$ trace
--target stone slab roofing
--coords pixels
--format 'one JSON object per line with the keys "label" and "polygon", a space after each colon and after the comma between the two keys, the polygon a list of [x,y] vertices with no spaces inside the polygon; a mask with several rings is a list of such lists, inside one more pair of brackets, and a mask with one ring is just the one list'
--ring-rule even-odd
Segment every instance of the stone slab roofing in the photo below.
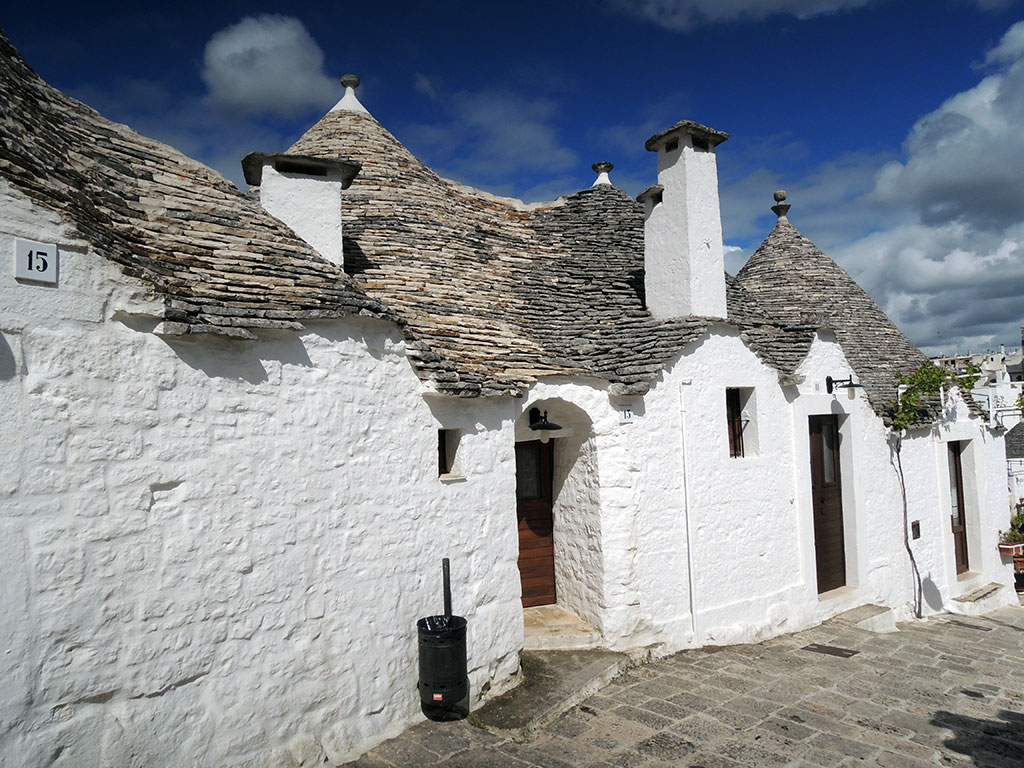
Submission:
{"label": "stone slab roofing", "polygon": [[[419,360],[441,391],[465,395],[520,394],[536,377],[563,375],[591,376],[610,382],[613,394],[644,393],[670,358],[723,320],[693,317],[664,322],[653,319],[645,308],[643,274],[643,209],[620,189],[604,183],[542,206],[525,206],[443,179],[423,164],[368,113],[337,109],[327,114],[290,148],[287,153],[323,158],[345,156],[361,164],[361,173],[343,194],[345,268],[366,292],[398,310],[421,345]],[[766,361],[796,368],[785,352],[797,336],[809,347],[809,334],[760,330],[751,344]],[[750,295],[729,278],[729,325],[751,328],[769,322]]]}
{"label": "stone slab roofing", "polygon": [[1024,420],[1006,432],[1005,439],[1006,459],[1024,459]]}
{"label": "stone slab roofing", "polygon": [[876,412],[884,415],[895,397],[895,379],[920,367],[928,359],[889,319],[881,309],[849,275],[783,217],[737,275],[737,283],[751,295],[761,309],[783,326],[817,326],[832,329],[854,371],[856,381],[864,386],[868,398]]}
{"label": "stone slab roofing", "polygon": [[108,120],[90,108],[50,87],[28,66],[6,36],[0,32],[0,175],[34,202],[61,215],[71,226],[73,236],[87,240],[96,252],[118,263],[124,272],[147,283],[164,304],[164,330],[169,333],[205,332],[252,339],[256,328],[300,328],[301,320],[357,314],[400,320],[292,232],[212,170],[165,145]]}

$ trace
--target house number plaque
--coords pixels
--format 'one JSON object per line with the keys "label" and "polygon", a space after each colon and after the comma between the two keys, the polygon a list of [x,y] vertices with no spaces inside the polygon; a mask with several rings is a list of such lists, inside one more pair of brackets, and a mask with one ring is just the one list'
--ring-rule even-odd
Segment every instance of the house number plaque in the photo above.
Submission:
{"label": "house number plaque", "polygon": [[15,239],[15,277],[19,280],[26,280],[54,285],[57,283],[59,254],[57,246],[53,244],[46,244],[19,239]]}

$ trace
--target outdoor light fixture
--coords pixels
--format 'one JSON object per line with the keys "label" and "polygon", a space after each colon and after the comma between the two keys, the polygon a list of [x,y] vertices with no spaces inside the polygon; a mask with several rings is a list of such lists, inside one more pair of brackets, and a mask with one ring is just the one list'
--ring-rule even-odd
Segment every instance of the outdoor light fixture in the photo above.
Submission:
{"label": "outdoor light fixture", "polygon": [[825,381],[826,385],[826,390],[828,394],[832,394],[835,389],[845,389],[849,390],[849,399],[853,399],[856,394],[852,391],[856,388],[863,388],[862,384],[854,383],[852,375],[845,379],[835,379],[831,376],[827,376]]}
{"label": "outdoor light fixture", "polygon": [[530,409],[529,414],[529,426],[531,430],[540,431],[540,439],[542,443],[547,443],[550,438],[550,432],[562,429],[560,425],[548,421],[548,412],[545,410],[542,415],[540,409],[535,407]]}

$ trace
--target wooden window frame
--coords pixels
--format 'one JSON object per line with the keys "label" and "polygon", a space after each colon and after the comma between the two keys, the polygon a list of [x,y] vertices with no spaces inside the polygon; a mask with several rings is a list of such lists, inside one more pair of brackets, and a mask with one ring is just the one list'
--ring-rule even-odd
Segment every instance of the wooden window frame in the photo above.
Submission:
{"label": "wooden window frame", "polygon": [[726,388],[726,411],[729,446],[729,454],[731,458],[740,458],[744,457],[743,432],[743,411],[740,388]]}

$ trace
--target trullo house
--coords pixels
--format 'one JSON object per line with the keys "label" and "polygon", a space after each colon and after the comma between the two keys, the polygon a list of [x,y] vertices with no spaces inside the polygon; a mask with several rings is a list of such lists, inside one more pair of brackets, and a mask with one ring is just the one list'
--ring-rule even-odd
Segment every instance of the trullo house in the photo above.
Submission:
{"label": "trullo house", "polygon": [[0,584],[0,761],[6,766],[297,765],[304,760],[342,762],[417,720],[415,619],[438,610],[441,556],[452,559],[456,611],[468,617],[470,677],[475,702],[516,683],[527,607],[554,602],[590,625],[600,646],[659,650],[751,641],[807,627],[856,606],[877,605],[907,619],[917,604],[913,553],[924,614],[978,605],[956,599],[987,587],[989,605],[1012,601],[1012,573],[995,546],[1008,512],[1003,439],[952,389],[902,441],[906,515],[887,412],[896,396],[894,378],[925,359],[857,284],[788,221],[789,203],[777,195],[778,223],[736,278],[725,275],[715,160],[727,134],[686,120],[650,138],[652,186],[635,201],[614,185],[610,164],[597,164],[597,184],[550,204],[526,206],[442,179],[418,160],[360,104],[353,89],[291,148],[261,147],[244,160],[248,194],[178,152],[110,121],[44,83],[0,35],[0,239],[9,265],[0,280]]}

